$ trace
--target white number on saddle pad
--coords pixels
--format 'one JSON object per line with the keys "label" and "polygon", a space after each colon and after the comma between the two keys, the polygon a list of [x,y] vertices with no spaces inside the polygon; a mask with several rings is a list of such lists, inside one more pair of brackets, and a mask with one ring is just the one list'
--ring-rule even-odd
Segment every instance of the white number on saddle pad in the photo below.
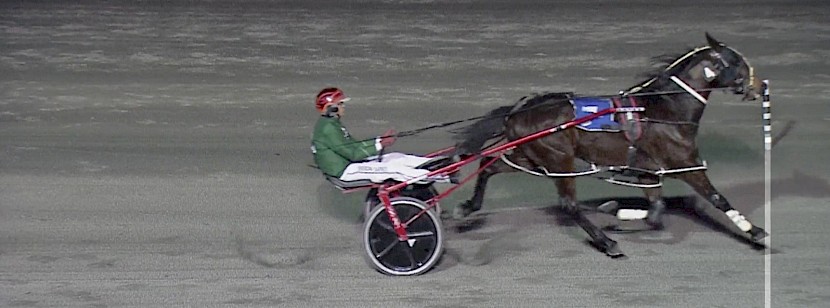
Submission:
{"label": "white number on saddle pad", "polygon": [[[581,109],[583,113],[597,113],[599,109],[598,106],[582,106]],[[589,121],[582,123],[581,126],[586,127],[590,127],[592,121]]]}

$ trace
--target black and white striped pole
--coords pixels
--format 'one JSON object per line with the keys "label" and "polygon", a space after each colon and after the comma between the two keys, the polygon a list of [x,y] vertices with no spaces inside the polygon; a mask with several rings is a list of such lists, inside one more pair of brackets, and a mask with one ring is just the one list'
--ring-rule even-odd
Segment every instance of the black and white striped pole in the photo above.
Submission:
{"label": "black and white striped pole", "polygon": [[[762,85],[762,109],[763,111],[762,116],[763,130],[765,170],[764,171],[764,193],[765,201],[764,206],[765,230],[771,234],[771,160],[772,138],[771,132],[772,130],[771,105],[769,91],[769,80],[763,80]],[[765,283],[765,307],[771,307],[771,243],[769,235],[765,240],[766,250],[764,261]]]}
{"label": "black and white striped pole", "polygon": [[769,94],[769,81],[764,79],[762,83],[763,97],[763,101],[762,105],[763,109],[763,127],[764,143],[765,151],[770,151],[772,146],[771,127],[771,106]]}

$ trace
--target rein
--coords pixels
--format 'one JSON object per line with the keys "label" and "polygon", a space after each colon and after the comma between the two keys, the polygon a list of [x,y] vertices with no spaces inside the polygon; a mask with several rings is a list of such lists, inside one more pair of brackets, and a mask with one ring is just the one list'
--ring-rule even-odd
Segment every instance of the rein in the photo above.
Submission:
{"label": "rein", "polygon": [[[557,100],[540,103],[531,107],[523,108],[500,114],[476,116],[464,119],[445,122],[405,131],[399,132],[390,136],[380,136],[356,141],[352,143],[358,143],[373,140],[377,138],[397,138],[413,136],[430,130],[478,120],[502,117],[508,117],[514,114],[528,111],[548,105],[560,102],[564,100]],[[684,90],[673,90],[671,91],[647,92],[631,93],[627,94],[623,93],[614,95],[582,96],[573,96],[571,99],[586,97],[609,98],[619,96],[629,96],[636,97],[657,96],[671,94],[678,94],[689,93]],[[659,120],[647,118],[639,119],[640,122],[647,122],[670,125],[698,125],[697,123],[686,121],[675,121]],[[706,88],[699,90],[702,92],[707,91],[724,90],[731,89],[731,87],[720,87],[716,88]]]}
{"label": "rein", "polygon": [[644,118],[637,121],[642,122],[644,122],[660,124],[671,125],[686,125],[699,126],[699,124],[691,121],[678,121],[660,120],[648,118]]}
{"label": "rein", "polygon": [[[698,47],[688,52],[684,55],[678,58],[667,66],[663,71],[667,72],[690,57],[702,51],[711,49],[711,46],[701,46],[703,47]],[[728,46],[724,46],[722,47],[727,48],[739,56],[743,62],[747,65],[749,73],[749,87],[751,88],[755,81],[754,68],[742,53]],[[659,78],[655,77],[638,86],[633,87],[626,91],[621,92],[627,95],[631,95],[644,89]],[[703,89],[699,91],[705,91],[708,89]]]}
{"label": "rein", "polygon": [[[682,91],[680,90],[671,90],[669,91],[661,91],[647,92],[629,93],[621,92],[619,95],[624,97],[629,96],[637,97],[648,96],[654,96],[672,94],[678,94],[687,93],[686,89]],[[714,88],[704,88],[697,91],[698,92],[707,92],[719,90],[727,90],[734,89],[734,87],[716,87]],[[598,97],[612,97],[618,95],[608,95],[606,96],[595,96]]]}
{"label": "rein", "polygon": [[[503,117],[508,117],[515,114],[532,110],[543,106],[561,102],[563,100],[558,100],[540,103],[531,107],[521,108],[508,112],[499,114],[479,116],[464,119],[445,122],[444,123],[434,124],[420,128],[400,132],[394,135],[387,137],[406,137],[416,135],[429,130],[450,126],[457,124],[469,122],[476,120]],[[645,92],[611,95],[583,96],[575,96],[570,99],[587,97],[608,98],[619,96],[628,96],[637,97],[656,96],[672,94],[679,94],[690,93],[686,90],[670,90],[672,91]],[[683,121],[670,121],[658,120],[646,118],[639,121],[667,124],[690,125],[697,125],[696,123]],[[715,88],[708,88],[700,89],[699,92],[722,90],[729,90],[733,87],[717,87]]]}
{"label": "rein", "polygon": [[[738,87],[723,87],[696,89],[691,87],[677,77],[673,75],[669,79],[683,90],[661,91],[652,91],[640,92],[653,83],[660,77],[655,77],[637,86],[630,88],[615,95],[607,95],[589,96],[600,98],[610,98],[619,96],[626,97],[633,97],[656,96],[674,94],[690,94],[701,103],[706,104],[708,100],[699,93],[720,90],[734,89]],[[559,100],[552,102],[545,102],[526,108],[522,108],[501,114],[478,116],[460,120],[456,120],[427,126],[411,130],[405,131],[389,136],[382,136],[378,138],[394,138],[406,137],[416,135],[426,131],[472,121],[491,118],[504,117],[508,117],[519,112],[523,112],[546,105],[561,102]],[[712,49],[712,46],[703,46],[691,50],[668,65],[664,70],[665,73],[674,68],[684,61],[702,51]],[[728,46],[722,46],[736,53],[747,66],[749,71],[749,87],[751,88],[755,80],[754,69],[740,52]],[[669,121],[646,118],[638,121],[672,125],[698,125],[698,123],[686,121]],[[575,96],[570,99],[580,98],[586,96]],[[360,142],[372,139],[357,141]]]}

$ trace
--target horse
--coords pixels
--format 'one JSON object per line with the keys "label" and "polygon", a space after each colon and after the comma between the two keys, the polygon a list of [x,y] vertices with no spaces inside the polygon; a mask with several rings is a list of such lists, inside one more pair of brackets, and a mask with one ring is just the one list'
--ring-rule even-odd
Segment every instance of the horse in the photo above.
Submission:
{"label": "horse", "polygon": [[[575,181],[576,176],[602,171],[632,179],[632,181],[617,181],[612,178],[605,179],[613,183],[641,187],[649,204],[647,214],[643,217],[649,228],[658,229],[663,227],[661,217],[666,207],[660,186],[663,176],[684,181],[709,202],[702,206],[714,207],[743,232],[746,239],[754,245],[760,245],[768,233],[750,222],[730,205],[728,201],[711,183],[700,160],[696,139],[700,121],[712,91],[720,89],[729,90],[735,95],[741,95],[743,100],[754,100],[760,97],[761,82],[755,78],[754,69],[742,54],[706,33],[707,44],[677,56],[666,55],[655,59],[658,63],[646,81],[608,98],[618,106],[644,106],[644,111],[615,115],[621,125],[614,129],[568,129],[518,146],[510,152],[492,157],[482,157],[479,167],[484,168],[477,178],[473,197],[455,208],[455,218],[463,218],[481,209],[487,182],[493,175],[520,170],[539,175],[548,175],[554,179],[562,208],[571,214],[592,239],[592,243],[611,257],[622,256],[616,242],[607,237],[602,230],[588,221],[577,201]],[[503,138],[509,141],[576,119],[573,93],[555,92],[539,94],[521,99],[515,105],[498,107],[476,122],[457,131],[456,154],[462,157],[480,152],[488,140]],[[587,172],[575,170],[577,159],[594,167]]]}

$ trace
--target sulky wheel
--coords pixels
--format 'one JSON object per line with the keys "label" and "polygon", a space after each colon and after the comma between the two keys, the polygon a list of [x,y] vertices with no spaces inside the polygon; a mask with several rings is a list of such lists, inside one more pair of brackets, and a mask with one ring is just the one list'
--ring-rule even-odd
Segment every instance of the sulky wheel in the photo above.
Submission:
{"label": "sulky wheel", "polygon": [[400,242],[392,226],[392,222],[383,206],[376,207],[369,216],[364,225],[364,247],[369,264],[377,270],[387,275],[400,276],[416,275],[424,273],[433,267],[440,258],[443,248],[443,231],[440,220],[434,211],[422,211],[427,208],[425,203],[417,199],[409,197],[397,197],[390,200],[402,223],[412,220],[406,228],[409,240]]}
{"label": "sulky wheel", "polygon": [[[413,184],[400,191],[400,196],[411,197],[425,202],[439,194],[432,184]],[[379,190],[376,188],[371,188],[364,199],[364,203],[362,217],[365,222],[368,217],[381,203],[377,195]],[[441,210],[440,205],[436,203],[436,204],[431,210],[435,212],[440,218]]]}
{"label": "sulky wheel", "polygon": [[368,218],[375,209],[380,205],[380,201],[377,196],[378,190],[377,188],[373,188],[368,192],[364,201],[364,205],[363,209],[362,218],[364,222],[368,220]]}

